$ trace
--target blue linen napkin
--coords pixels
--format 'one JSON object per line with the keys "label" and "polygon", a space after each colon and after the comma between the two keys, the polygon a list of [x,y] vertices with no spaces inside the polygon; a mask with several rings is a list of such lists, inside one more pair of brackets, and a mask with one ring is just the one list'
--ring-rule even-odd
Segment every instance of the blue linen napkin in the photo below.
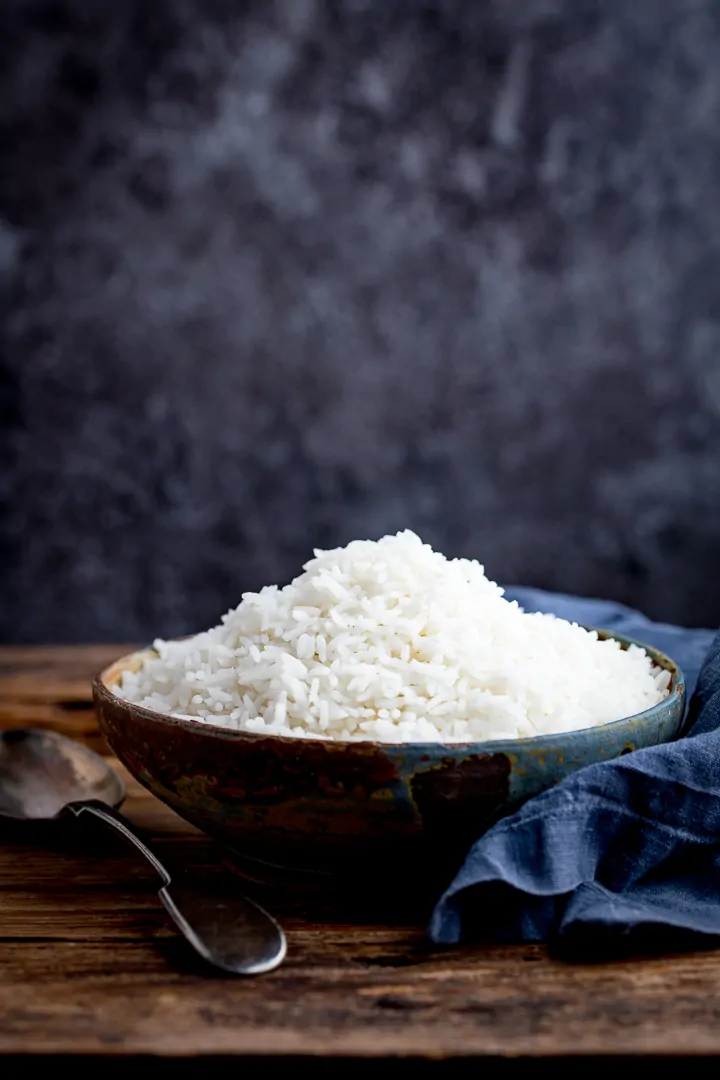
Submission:
{"label": "blue linen napkin", "polygon": [[579,955],[602,951],[684,943],[720,934],[720,635],[710,630],[688,630],[653,622],[632,609],[606,601],[581,599],[527,588],[511,588],[505,594],[527,610],[551,612],[572,621],[616,631],[662,650],[674,659],[685,673],[690,701],[687,736],[671,744],[649,748],[580,770],[497,824],[471,847],[465,862],[434,910],[428,933],[436,943],[449,944],[472,938],[499,941],[546,941]]}

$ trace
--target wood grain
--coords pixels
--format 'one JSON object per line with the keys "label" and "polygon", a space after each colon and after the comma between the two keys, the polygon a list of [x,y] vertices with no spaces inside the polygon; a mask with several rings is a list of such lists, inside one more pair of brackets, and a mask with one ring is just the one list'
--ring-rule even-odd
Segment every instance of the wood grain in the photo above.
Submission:
{"label": "wood grain", "polygon": [[[718,1055],[720,1051],[720,954],[712,952],[584,966],[564,965],[537,946],[432,949],[418,921],[347,921],[335,910],[313,908],[295,897],[275,895],[272,902],[288,933],[289,955],[282,969],[257,979],[243,980],[217,976],[200,968],[174,931],[157,900],[153,878],[132,853],[94,832],[4,829],[0,833],[0,1054],[221,1056],[230,1055],[342,1058],[485,1059],[487,1065],[542,1058],[565,1059],[595,1055]],[[123,649],[6,649],[0,653],[0,727],[38,723],[100,745],[92,712],[75,704],[88,700],[88,677]],[[241,886],[223,865],[221,851],[128,778],[127,814],[149,834],[164,857],[204,874],[225,876],[229,889]]]}

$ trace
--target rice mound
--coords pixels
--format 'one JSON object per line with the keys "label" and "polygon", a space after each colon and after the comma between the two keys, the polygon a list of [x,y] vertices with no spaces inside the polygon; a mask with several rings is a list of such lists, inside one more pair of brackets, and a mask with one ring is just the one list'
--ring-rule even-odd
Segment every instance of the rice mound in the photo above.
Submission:
{"label": "rice mound", "polygon": [[611,722],[647,709],[666,697],[670,673],[655,666],[643,648],[627,648],[551,615],[525,613],[515,602],[508,602],[476,561],[445,558],[408,530],[376,541],[355,541],[335,551],[316,551],[301,575],[283,589],[273,585],[243,596],[239,606],[225,614],[220,625],[184,641],[155,641],[156,654],[137,673],[126,673],[117,692],[125,699],[155,711],[249,732],[339,740],[458,742],[522,737],[575,730]]}

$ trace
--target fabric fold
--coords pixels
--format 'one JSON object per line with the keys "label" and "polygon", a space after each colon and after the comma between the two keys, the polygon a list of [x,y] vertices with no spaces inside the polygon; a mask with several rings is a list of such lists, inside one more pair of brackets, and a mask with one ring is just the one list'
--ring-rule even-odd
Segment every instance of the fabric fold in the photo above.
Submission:
{"label": "fabric fold", "polygon": [[685,737],[673,743],[645,749],[583,769],[532,800],[476,841],[457,875],[436,906],[428,932],[435,942],[448,944],[473,938],[500,941],[550,941],[580,952],[591,952],[593,942],[615,940],[626,944],[634,931],[683,932],[695,936],[720,935],[720,636],[709,630],[684,630],[653,622],[628,608],[602,601],[588,601],[526,589],[508,589],[506,595],[528,610],[542,610],[587,625],[614,630],[665,651],[684,669],[691,698]]}

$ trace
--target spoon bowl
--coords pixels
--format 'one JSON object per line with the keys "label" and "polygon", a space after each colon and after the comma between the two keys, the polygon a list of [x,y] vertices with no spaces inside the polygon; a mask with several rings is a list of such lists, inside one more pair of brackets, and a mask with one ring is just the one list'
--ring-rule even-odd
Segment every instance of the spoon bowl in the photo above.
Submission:
{"label": "spoon bowl", "polygon": [[126,791],[123,781],[104,759],[79,743],[51,732],[35,729],[18,729],[0,733],[0,816],[16,820],[50,820],[56,818],[68,804],[89,800],[97,800],[117,809],[124,802]]}

